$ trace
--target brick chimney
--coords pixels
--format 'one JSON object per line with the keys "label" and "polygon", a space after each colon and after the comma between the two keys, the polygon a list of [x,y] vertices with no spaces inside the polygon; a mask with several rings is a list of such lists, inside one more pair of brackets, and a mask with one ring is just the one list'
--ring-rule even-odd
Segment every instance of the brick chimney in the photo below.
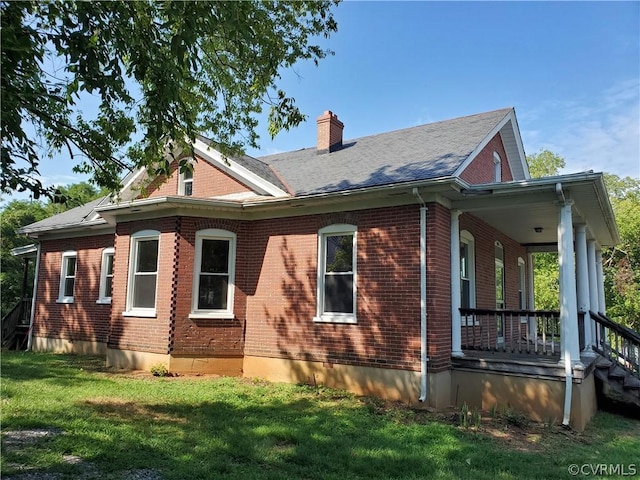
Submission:
{"label": "brick chimney", "polygon": [[338,117],[330,111],[325,111],[321,116],[317,118],[317,130],[318,134],[317,143],[317,153],[322,154],[336,151],[342,148],[342,137],[344,124],[338,120]]}

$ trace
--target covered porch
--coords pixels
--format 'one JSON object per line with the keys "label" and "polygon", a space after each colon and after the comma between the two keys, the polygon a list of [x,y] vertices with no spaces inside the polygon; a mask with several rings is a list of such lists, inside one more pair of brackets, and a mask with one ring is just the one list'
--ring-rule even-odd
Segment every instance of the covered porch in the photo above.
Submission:
{"label": "covered porch", "polygon": [[[498,398],[545,421],[544,416],[557,417],[566,425],[583,427],[596,410],[594,373],[598,360],[596,351],[601,351],[607,335],[588,312],[606,312],[602,263],[602,249],[619,242],[615,220],[601,174],[588,173],[468,187],[451,196],[451,277],[452,361],[453,375],[459,377],[458,386],[467,393],[452,392],[458,404],[463,397],[488,409],[491,401]],[[499,247],[496,241],[496,308],[476,308],[465,266],[465,245],[459,223],[461,213],[470,214],[511,238],[526,249],[526,258],[519,267],[519,309],[507,308],[501,298],[506,286],[500,284],[501,269]],[[539,252],[557,252],[559,269],[559,307],[558,311],[536,310],[534,290],[534,255]],[[500,383],[502,396],[492,393]]]}

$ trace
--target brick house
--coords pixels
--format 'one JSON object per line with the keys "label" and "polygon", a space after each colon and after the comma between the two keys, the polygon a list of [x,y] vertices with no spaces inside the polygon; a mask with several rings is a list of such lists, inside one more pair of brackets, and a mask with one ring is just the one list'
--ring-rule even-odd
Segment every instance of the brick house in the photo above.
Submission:
{"label": "brick house", "polygon": [[[38,267],[28,346],[33,349],[101,354],[112,367],[146,369],[160,362],[176,373],[197,372],[265,378],[276,381],[323,383],[361,393],[444,408],[465,402],[481,407],[514,406],[537,418],[568,417],[580,429],[596,411],[591,349],[595,329],[583,314],[605,310],[600,248],[617,243],[617,230],[601,174],[590,172],[531,180],[514,110],[510,108],[344,141],[342,123],[331,111],[319,116],[316,147],[262,157],[223,158],[208,139],[196,139],[193,170],[148,182],[145,170],[129,175],[117,204],[104,198],[21,229],[38,242]],[[558,312],[534,311],[532,255],[540,251],[560,252],[562,309]]]}

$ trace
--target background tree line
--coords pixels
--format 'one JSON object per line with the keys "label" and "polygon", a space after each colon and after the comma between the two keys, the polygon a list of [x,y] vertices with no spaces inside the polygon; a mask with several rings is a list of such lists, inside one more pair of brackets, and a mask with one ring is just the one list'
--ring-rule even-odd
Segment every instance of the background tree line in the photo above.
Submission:
{"label": "background tree line", "polygon": [[[620,237],[620,243],[615,247],[603,249],[603,269],[605,277],[605,297],[608,317],[640,332],[640,180],[629,177],[621,178],[612,174],[604,173],[604,180],[614,212]],[[536,309],[559,309],[559,277],[557,253],[539,253],[534,255],[535,305]],[[564,159],[548,150],[542,150],[535,154],[527,156],[531,175],[535,178],[557,175],[565,165]]]}
{"label": "background tree line", "polygon": [[[41,200],[14,200],[8,203],[2,208],[0,216],[0,236],[1,240],[0,257],[0,285],[1,293],[0,297],[2,318],[7,314],[20,299],[22,295],[23,260],[12,255],[11,251],[15,248],[33,243],[33,241],[24,235],[17,234],[17,230],[22,227],[75,207],[82,205],[94,199],[106,195],[105,191],[99,191],[89,183],[81,182],[57,189],[57,194],[53,199]],[[33,263],[28,281],[29,289],[33,284]]]}

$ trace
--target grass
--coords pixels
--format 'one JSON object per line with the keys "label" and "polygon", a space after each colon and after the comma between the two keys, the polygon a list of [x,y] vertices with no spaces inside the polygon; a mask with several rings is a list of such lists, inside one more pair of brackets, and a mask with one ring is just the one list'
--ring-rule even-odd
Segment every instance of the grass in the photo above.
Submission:
{"label": "grass", "polygon": [[[19,479],[24,468],[52,478],[126,479],[133,470],[152,470],[161,479],[399,479],[537,479],[572,478],[567,471],[570,464],[634,464],[640,471],[640,422],[600,412],[582,434],[530,423],[525,429],[510,424],[501,414],[493,412],[461,428],[458,413],[434,414],[326,388],[284,384],[233,378],[197,377],[159,377],[109,372],[103,368],[103,359],[81,356],[2,352],[2,445],[1,476]],[[8,432],[43,428],[55,433],[17,447],[7,444]]]}

